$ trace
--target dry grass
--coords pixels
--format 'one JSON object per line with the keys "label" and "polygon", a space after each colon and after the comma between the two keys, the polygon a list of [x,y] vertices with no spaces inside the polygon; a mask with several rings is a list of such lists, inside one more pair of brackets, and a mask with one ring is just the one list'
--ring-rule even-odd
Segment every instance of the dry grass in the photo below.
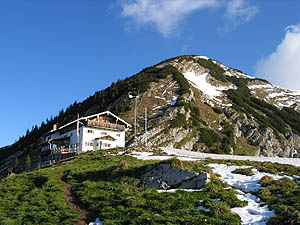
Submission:
{"label": "dry grass", "polygon": [[254,156],[256,155],[259,149],[257,146],[253,146],[248,144],[246,139],[242,137],[241,138],[237,138],[236,150],[234,152],[235,155],[239,155]]}

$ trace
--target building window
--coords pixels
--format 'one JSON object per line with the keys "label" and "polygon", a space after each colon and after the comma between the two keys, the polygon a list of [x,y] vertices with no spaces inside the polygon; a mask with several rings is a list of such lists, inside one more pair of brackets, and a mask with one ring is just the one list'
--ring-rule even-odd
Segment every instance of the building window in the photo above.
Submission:
{"label": "building window", "polygon": [[107,132],[100,132],[100,135],[107,135]]}
{"label": "building window", "polygon": [[94,133],[93,130],[87,130],[87,133]]}
{"label": "building window", "polygon": [[105,143],[103,143],[103,146],[106,147],[111,147],[111,144]]}
{"label": "building window", "polygon": [[118,134],[116,134],[117,137],[121,137],[120,136],[119,132]]}
{"label": "building window", "polygon": [[93,143],[89,142],[85,142],[85,146],[93,146]]}

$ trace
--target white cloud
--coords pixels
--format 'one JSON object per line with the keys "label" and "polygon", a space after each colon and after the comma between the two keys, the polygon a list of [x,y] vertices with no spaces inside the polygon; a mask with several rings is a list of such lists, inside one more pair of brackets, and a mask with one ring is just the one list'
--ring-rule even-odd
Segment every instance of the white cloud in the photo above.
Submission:
{"label": "white cloud", "polygon": [[247,2],[244,0],[233,0],[228,3],[226,11],[226,16],[232,21],[236,24],[242,23],[246,23],[250,21],[258,12],[258,8],[255,6],[247,5]]}
{"label": "white cloud", "polygon": [[272,82],[280,86],[287,88],[300,90],[300,24],[298,25],[293,25],[286,28],[286,32],[284,40],[278,45],[275,51],[267,57],[261,59],[257,62],[256,69],[256,76],[263,76]]}
{"label": "white cloud", "polygon": [[233,21],[238,20],[243,20],[243,22],[247,22],[255,15],[257,11],[256,7],[252,6],[247,6],[246,8],[245,0],[121,0],[122,14],[120,14],[124,17],[132,18],[138,25],[151,24],[155,26],[165,37],[169,35],[175,31],[179,26],[179,24],[183,21],[185,17],[195,11],[203,9],[215,8],[227,5],[226,14],[228,18]]}

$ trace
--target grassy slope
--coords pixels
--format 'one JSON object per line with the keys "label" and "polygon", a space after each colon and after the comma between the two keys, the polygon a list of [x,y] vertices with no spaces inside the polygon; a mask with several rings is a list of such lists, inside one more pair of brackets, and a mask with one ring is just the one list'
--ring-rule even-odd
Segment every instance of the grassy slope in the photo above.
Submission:
{"label": "grassy slope", "polygon": [[[232,214],[230,208],[246,205],[235,197],[233,189],[224,189],[225,185],[212,174],[212,182],[204,188],[202,192],[187,192],[179,191],[175,193],[159,193],[155,190],[141,184],[138,178],[149,164],[159,163],[154,161],[141,161],[129,156],[105,156],[101,151],[87,153],[63,162],[59,165],[53,167],[19,175],[15,175],[3,180],[0,184],[0,224],[71,224],[77,221],[78,217],[64,200],[63,187],[57,175],[63,172],[65,181],[72,185],[72,192],[84,207],[92,211],[106,224],[240,224],[240,217]],[[274,181],[270,195],[265,195],[265,202],[277,211],[286,206],[292,207],[292,215],[298,215],[300,211],[299,200],[299,186],[282,182],[278,184]],[[266,171],[281,172],[291,175],[300,173],[299,168],[288,166],[258,163],[252,163],[253,167]],[[279,185],[291,185],[292,192],[285,191],[288,201],[280,200],[280,207],[274,203],[274,198],[278,198],[274,190]],[[181,162],[184,168],[198,172],[205,171],[212,172],[206,168],[203,163],[191,162]],[[212,210],[208,212],[196,209],[200,203],[203,199],[202,205]],[[276,222],[285,221],[281,214],[272,220]],[[216,203],[210,199],[221,199],[221,203]],[[300,219],[294,216],[293,220],[299,223]],[[238,164],[234,162],[223,161],[222,163]],[[249,162],[239,162],[239,164],[252,164]],[[269,189],[263,188],[261,192]]]}

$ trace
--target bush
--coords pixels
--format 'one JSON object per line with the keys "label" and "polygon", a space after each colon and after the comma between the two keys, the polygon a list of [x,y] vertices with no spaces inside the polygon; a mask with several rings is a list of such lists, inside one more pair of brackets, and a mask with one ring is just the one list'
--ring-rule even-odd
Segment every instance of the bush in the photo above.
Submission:
{"label": "bush", "polygon": [[218,65],[214,63],[210,58],[209,60],[203,59],[198,59],[197,62],[202,66],[210,70],[210,75],[212,76],[218,80],[223,81],[221,82],[226,82],[227,80],[225,76],[225,72],[223,68],[222,68]]}
{"label": "bush", "polygon": [[261,178],[259,182],[259,184],[260,184],[264,187],[269,186],[274,180],[274,178],[270,176],[265,176]]}
{"label": "bush", "polygon": [[252,168],[239,168],[235,170],[231,173],[246,175],[247,176],[252,176],[254,175],[254,171],[253,173]]}
{"label": "bush", "polygon": [[226,203],[222,202],[218,203],[214,202],[212,203],[210,209],[211,207],[210,215],[215,218],[222,218],[226,217],[231,216],[233,215],[230,208],[229,207]]}
{"label": "bush", "polygon": [[187,125],[187,123],[186,118],[184,114],[178,114],[178,116],[170,122],[170,128],[177,128],[186,127]]}
{"label": "bush", "polygon": [[223,112],[223,110],[221,108],[213,107],[214,112],[218,114],[222,114]]}
{"label": "bush", "polygon": [[204,128],[200,128],[198,129],[199,133],[200,136],[198,141],[201,143],[205,143],[208,147],[212,147],[215,144],[220,141],[220,139],[219,135],[212,130],[211,130]]}
{"label": "bush", "polygon": [[171,158],[171,159],[166,161],[168,165],[169,163],[170,167],[175,168],[182,168],[184,167],[182,161],[175,157]]}

